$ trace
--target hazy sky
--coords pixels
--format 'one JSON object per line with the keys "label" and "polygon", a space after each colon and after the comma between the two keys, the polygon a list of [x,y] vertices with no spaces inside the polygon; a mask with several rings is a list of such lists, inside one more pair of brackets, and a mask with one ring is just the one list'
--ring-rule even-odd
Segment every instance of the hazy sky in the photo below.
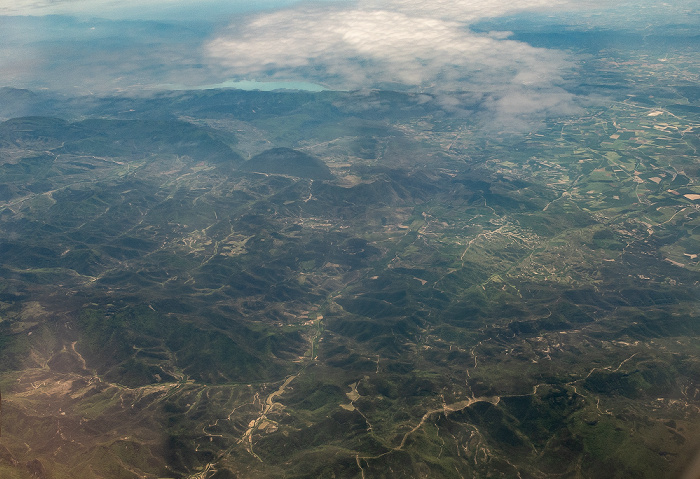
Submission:
{"label": "hazy sky", "polygon": [[261,1],[87,0],[0,0],[0,68],[5,86],[58,90],[75,94],[143,93],[171,85],[192,86],[216,84],[229,80],[288,81],[315,82],[334,89],[392,88],[433,93],[443,100],[445,108],[459,108],[464,101],[480,98],[495,114],[510,118],[576,110],[576,98],[567,91],[567,79],[572,77],[579,59],[567,52],[539,48],[511,39],[508,31],[477,33],[469,27],[482,20],[521,13],[555,16],[580,27],[631,28],[645,29],[665,16],[668,22],[681,18],[698,20],[698,9],[691,0],[662,3],[646,0],[616,3],[613,10],[602,10],[610,2],[599,0],[378,0],[300,2],[292,0]]}

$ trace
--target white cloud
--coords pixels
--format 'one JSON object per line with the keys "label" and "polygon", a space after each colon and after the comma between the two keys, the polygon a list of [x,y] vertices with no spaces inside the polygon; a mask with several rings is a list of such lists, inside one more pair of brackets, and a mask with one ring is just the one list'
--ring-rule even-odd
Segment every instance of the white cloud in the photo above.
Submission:
{"label": "white cloud", "polygon": [[580,110],[572,94],[560,88],[554,87],[541,91],[519,87],[490,97],[486,100],[486,105],[489,111],[489,123],[501,129],[518,131],[533,128],[533,123],[553,114],[562,115],[568,115],[576,113]]}
{"label": "white cloud", "polygon": [[557,8],[575,5],[571,0],[433,0],[429,2],[422,0],[364,0],[359,3],[365,8],[384,8],[409,14],[435,18],[454,20],[464,22],[472,22],[476,20],[492,17],[496,17],[515,12],[530,10],[541,10],[550,11]]}
{"label": "white cloud", "polygon": [[[267,14],[210,42],[207,47],[208,56],[238,75],[268,75],[280,77],[312,76],[336,88],[354,88],[371,87],[386,83],[397,83],[412,87],[448,89],[462,89],[459,82],[478,77],[491,84],[507,83],[542,84],[560,79],[560,68],[566,65],[563,54],[533,47],[523,43],[500,38],[496,35],[478,35],[470,32],[463,24],[431,18],[410,16],[400,13],[382,10],[347,10],[343,11],[295,10]],[[498,78],[485,78],[497,74]]]}
{"label": "white cloud", "polygon": [[447,108],[456,101],[443,100],[447,92],[468,91],[486,96],[495,116],[504,118],[508,113],[524,119],[528,112],[540,116],[552,111],[570,110],[573,97],[561,89],[563,75],[572,67],[565,53],[535,47],[508,39],[508,32],[474,33],[468,27],[470,21],[511,11],[565,4],[565,0],[499,0],[495,1],[477,0],[459,2],[443,0],[429,3],[407,0],[376,2],[368,0],[347,8],[299,8],[262,14],[243,24],[235,24],[207,45],[206,52],[210,59],[232,77],[285,80],[302,80],[322,83],[332,88],[352,89],[392,87],[439,94]]}

